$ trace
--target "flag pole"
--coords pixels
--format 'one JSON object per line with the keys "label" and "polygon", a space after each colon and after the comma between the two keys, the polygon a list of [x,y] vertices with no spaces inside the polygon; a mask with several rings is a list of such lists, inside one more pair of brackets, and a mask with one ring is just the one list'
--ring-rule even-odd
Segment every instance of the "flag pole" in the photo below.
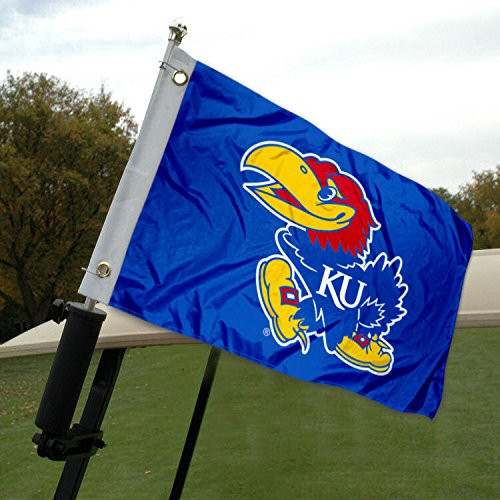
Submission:
{"label": "flag pole", "polygon": [[102,324],[106,317],[106,313],[99,309],[95,308],[96,301],[88,297],[84,304],[70,302],[65,305],[63,301],[59,299],[54,302],[51,311],[52,319],[58,323],[66,321],[35,420],[36,425],[42,430],[42,434],[35,435],[39,455],[50,457],[57,447],[55,442],[57,437],[66,436],[68,432],[91,360]]}
{"label": "flag pole", "polygon": [[[37,444],[38,455],[56,461],[66,461],[54,498],[58,500],[67,500],[76,498],[90,458],[100,448],[105,446],[100,428],[106,412],[122,362],[126,348],[103,350],[97,370],[80,422],[70,427],[106,313],[95,307],[98,301],[91,297],[89,293],[82,293],[86,298],[84,303],[66,303],[58,298],[51,307],[51,318],[58,323],[66,320],[65,326],[54,359],[34,423],[43,431],[34,435],[32,441]],[[173,48],[180,43],[187,32],[186,27],[179,23],[170,26],[169,40],[158,78],[153,92],[152,101],[159,88],[162,75],[167,69]],[[86,272],[101,278],[109,277],[112,267],[106,262],[99,262],[95,273],[85,268]],[[174,83],[183,86],[187,81],[187,74],[181,70],[176,70],[172,76]]]}

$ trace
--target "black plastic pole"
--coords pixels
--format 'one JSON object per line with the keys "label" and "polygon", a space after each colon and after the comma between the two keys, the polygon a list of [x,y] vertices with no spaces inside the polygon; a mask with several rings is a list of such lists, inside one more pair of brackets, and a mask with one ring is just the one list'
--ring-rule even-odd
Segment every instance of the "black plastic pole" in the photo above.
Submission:
{"label": "black plastic pole", "polygon": [[201,386],[199,392],[181,457],[171,491],[170,496],[170,500],[176,500],[180,499],[196,444],[213,382],[220,354],[220,350],[214,347],[212,347],[210,352]]}
{"label": "black plastic pole", "polygon": [[63,332],[52,366],[45,389],[37,414],[35,423],[47,435],[62,435],[67,432],[70,426],[90,363],[101,327],[106,315],[104,311],[94,308],[93,304],[67,303],[67,319]]}

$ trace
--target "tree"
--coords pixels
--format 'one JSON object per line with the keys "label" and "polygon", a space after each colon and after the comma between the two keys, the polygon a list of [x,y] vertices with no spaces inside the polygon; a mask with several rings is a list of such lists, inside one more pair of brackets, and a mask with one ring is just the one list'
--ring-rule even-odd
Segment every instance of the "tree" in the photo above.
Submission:
{"label": "tree", "polygon": [[474,235],[474,249],[500,248],[500,165],[494,169],[473,173],[473,180],[461,186],[456,194],[452,194],[444,188],[439,188],[432,190],[454,208],[459,215],[471,224]]}
{"label": "tree", "polygon": [[[51,303],[56,297],[73,298],[82,277],[81,266],[87,264],[107,210],[132,147],[137,128],[129,110],[111,99],[111,95],[102,88],[95,94],[71,88],[59,79],[42,74],[28,73],[17,78],[8,73],[0,88],[0,226],[2,230],[0,241],[0,306],[5,314],[1,319],[0,340],[13,334],[14,321],[31,327],[45,320]],[[3,322],[8,316],[9,324]]]}
{"label": "tree", "polygon": [[453,207],[456,211],[455,204],[455,195],[454,195],[447,189],[443,187],[438,187],[431,190],[449,205]]}

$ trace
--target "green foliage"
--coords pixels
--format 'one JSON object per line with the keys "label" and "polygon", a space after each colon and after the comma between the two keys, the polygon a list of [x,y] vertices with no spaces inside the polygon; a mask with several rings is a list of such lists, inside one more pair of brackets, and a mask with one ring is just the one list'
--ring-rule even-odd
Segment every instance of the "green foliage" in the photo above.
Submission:
{"label": "green foliage", "polygon": [[472,181],[461,186],[456,194],[452,194],[446,188],[437,188],[432,191],[439,196],[447,203],[454,208],[461,217],[471,224],[474,235],[474,249],[499,248],[500,244],[500,165],[494,169],[478,172],[474,172]]}
{"label": "green foliage", "polygon": [[[56,78],[30,72],[16,78],[9,72],[0,86],[0,224],[2,228],[0,243],[0,299],[11,317],[17,316],[18,322],[34,325],[45,320],[49,305],[57,295],[67,299],[74,297],[82,276],[81,267],[87,264],[105,215],[132,147],[137,128],[129,110],[113,100],[103,88],[94,94],[71,88]],[[1,340],[11,326],[2,321]]]}

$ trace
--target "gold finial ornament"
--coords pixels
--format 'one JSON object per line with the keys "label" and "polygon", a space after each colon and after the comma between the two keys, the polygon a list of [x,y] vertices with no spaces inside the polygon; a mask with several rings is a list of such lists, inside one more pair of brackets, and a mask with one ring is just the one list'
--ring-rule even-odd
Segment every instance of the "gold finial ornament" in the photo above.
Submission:
{"label": "gold finial ornament", "polygon": [[187,33],[187,29],[186,25],[180,22],[173,21],[169,28],[170,31],[169,40],[173,41],[177,44],[181,44],[182,40]]}

